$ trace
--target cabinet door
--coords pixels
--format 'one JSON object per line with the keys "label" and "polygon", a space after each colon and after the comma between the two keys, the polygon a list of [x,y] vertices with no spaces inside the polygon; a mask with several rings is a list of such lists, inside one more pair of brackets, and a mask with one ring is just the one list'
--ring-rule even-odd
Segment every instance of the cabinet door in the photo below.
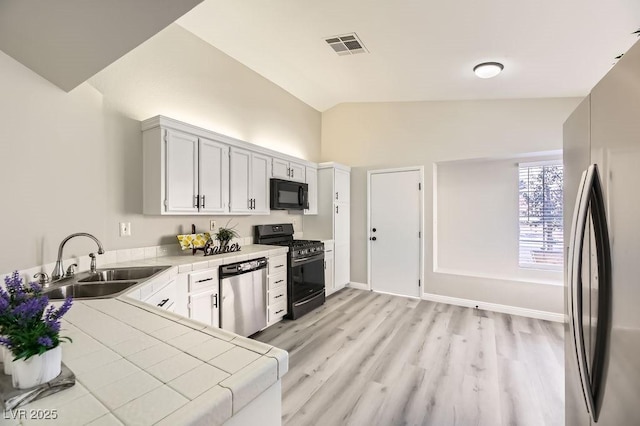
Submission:
{"label": "cabinet door", "polygon": [[250,179],[251,153],[248,151],[231,147],[230,152],[230,212],[237,213],[250,213]]}
{"label": "cabinet door", "polygon": [[334,250],[334,286],[335,290],[341,289],[350,282],[350,244],[340,244],[336,243]]}
{"label": "cabinet door", "polygon": [[328,295],[335,291],[334,276],[334,264],[333,251],[325,251],[325,294]]}
{"label": "cabinet door", "polygon": [[334,203],[334,239],[336,244],[344,243],[348,244],[350,240],[350,205],[341,203]]}
{"label": "cabinet door", "polygon": [[334,188],[335,186],[334,202],[346,203],[350,203],[350,173],[346,171],[338,169],[334,169]]}
{"label": "cabinet door", "polygon": [[306,169],[305,165],[292,162],[290,164],[289,162],[290,175],[289,179],[295,181],[301,182],[305,182],[305,169]]}
{"label": "cabinet door", "polygon": [[189,318],[215,327],[219,327],[219,308],[218,293],[217,288],[213,290],[207,291],[200,293],[189,295]]}
{"label": "cabinet door", "polygon": [[228,148],[226,145],[206,139],[200,139],[199,150],[199,178],[200,212],[213,213],[222,213],[226,212],[229,199],[229,161]]}
{"label": "cabinet door", "polygon": [[317,200],[318,198],[317,169],[311,167],[307,167],[305,172],[306,182],[308,185],[308,209],[303,210],[305,215],[314,215],[318,214],[318,207]]}
{"label": "cabinet door", "polygon": [[272,158],[272,177],[286,180],[290,179],[289,172],[289,162],[278,158]]}
{"label": "cabinet door", "polygon": [[165,212],[198,212],[198,207],[197,199],[198,191],[198,138],[194,136],[174,131],[167,131],[166,142],[166,191]]}
{"label": "cabinet door", "polygon": [[252,153],[251,156],[251,174],[250,172],[251,185],[250,198],[253,199],[253,207],[250,213],[257,214],[270,214],[269,185],[269,178],[268,178],[270,158],[260,154]]}

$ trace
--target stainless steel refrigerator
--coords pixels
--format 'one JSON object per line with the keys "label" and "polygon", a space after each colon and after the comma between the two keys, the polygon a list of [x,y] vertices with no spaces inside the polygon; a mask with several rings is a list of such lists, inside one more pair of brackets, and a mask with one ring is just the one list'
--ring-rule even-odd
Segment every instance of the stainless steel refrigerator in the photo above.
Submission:
{"label": "stainless steel refrigerator", "polygon": [[599,425],[606,426],[640,425],[640,44],[636,43],[595,87],[564,124],[564,164],[565,244],[567,251],[565,273],[565,414],[567,426]]}

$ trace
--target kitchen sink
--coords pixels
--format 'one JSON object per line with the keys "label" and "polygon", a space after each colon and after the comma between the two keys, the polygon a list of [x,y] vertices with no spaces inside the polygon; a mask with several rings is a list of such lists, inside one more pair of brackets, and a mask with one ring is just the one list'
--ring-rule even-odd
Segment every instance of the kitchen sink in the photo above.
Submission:
{"label": "kitchen sink", "polygon": [[113,297],[121,293],[132,286],[138,284],[138,281],[114,281],[110,282],[82,283],[71,284],[55,287],[44,292],[51,300],[64,299],[71,296],[75,299],[86,298],[96,298]]}
{"label": "kitchen sink", "polygon": [[95,274],[92,274],[86,278],[78,280],[79,283],[94,282],[119,281],[139,280],[147,278],[166,269],[166,267],[132,267],[130,268],[98,269]]}
{"label": "kitchen sink", "polygon": [[169,266],[148,266],[146,267],[134,267],[122,268],[100,269],[93,273],[89,271],[81,272],[71,277],[66,277],[58,281],[54,282],[42,291],[52,300],[64,299],[71,296],[75,299],[112,298],[118,296],[130,288],[151,278],[155,275],[171,267]]}

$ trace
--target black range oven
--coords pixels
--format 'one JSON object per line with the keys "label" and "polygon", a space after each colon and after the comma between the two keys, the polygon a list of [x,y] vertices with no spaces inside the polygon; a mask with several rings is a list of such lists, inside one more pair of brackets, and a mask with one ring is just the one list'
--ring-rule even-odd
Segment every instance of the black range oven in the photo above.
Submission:
{"label": "black range oven", "polygon": [[293,240],[293,224],[280,224],[278,225],[259,225],[255,227],[255,243],[262,244],[289,246],[289,251],[287,256],[288,272],[288,313],[286,317],[290,319],[296,319],[325,303],[324,260],[324,246],[321,241],[305,240]]}

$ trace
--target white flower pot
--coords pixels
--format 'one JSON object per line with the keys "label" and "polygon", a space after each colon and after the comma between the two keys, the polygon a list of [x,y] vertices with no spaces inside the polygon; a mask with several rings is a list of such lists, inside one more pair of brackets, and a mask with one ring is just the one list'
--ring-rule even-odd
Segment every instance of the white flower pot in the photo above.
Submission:
{"label": "white flower pot", "polygon": [[33,356],[27,360],[21,359],[12,362],[12,379],[14,388],[25,389],[33,387],[50,381],[59,375],[61,371],[62,354],[60,345],[40,355]]}
{"label": "white flower pot", "polygon": [[12,367],[13,355],[10,350],[3,346],[2,347],[2,353],[4,369],[4,374],[7,375],[11,375],[12,373]]}

